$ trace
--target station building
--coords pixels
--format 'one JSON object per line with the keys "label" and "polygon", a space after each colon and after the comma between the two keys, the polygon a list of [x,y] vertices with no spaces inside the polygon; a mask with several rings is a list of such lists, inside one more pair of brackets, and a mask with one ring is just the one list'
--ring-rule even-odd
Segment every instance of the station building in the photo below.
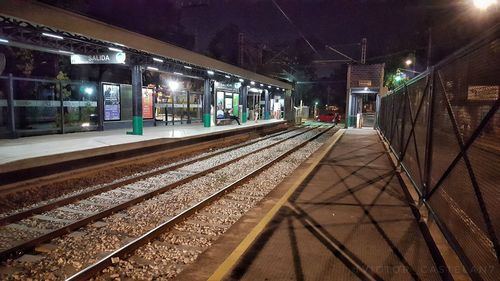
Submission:
{"label": "station building", "polygon": [[384,64],[373,64],[369,65],[365,64],[361,64],[355,65],[353,64],[348,66],[347,83],[346,112],[346,127],[368,127],[375,128],[376,124],[378,110],[380,102],[380,96],[383,95],[385,90],[383,86],[384,72]]}
{"label": "station building", "polygon": [[[220,114],[229,111],[244,123],[249,119],[290,119],[292,84],[258,74],[155,39],[51,6],[33,1],[0,1],[0,138],[8,138],[26,136],[124,128],[131,128],[130,134],[142,135],[144,126],[174,126],[180,124],[198,124],[206,127],[227,125],[227,114]],[[272,110],[280,114],[271,114]]]}

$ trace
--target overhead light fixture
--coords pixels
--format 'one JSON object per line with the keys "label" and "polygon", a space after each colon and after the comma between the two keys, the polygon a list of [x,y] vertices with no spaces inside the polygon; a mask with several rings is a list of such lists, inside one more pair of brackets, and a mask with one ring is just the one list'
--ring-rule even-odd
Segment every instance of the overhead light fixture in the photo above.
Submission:
{"label": "overhead light fixture", "polygon": [[232,78],[228,75],[225,75],[225,77],[229,79],[230,78]]}
{"label": "overhead light fixture", "polygon": [[497,0],[474,0],[473,2],[476,7],[481,10],[486,10],[491,6],[497,4]]}
{"label": "overhead light fixture", "polygon": [[153,62],[154,61],[162,63],[164,62],[164,60],[157,58],[153,58]]}
{"label": "overhead light fixture", "polygon": [[179,75],[183,75],[183,73],[177,72],[173,72],[173,74]]}
{"label": "overhead light fixture", "polygon": [[286,89],[282,89],[283,93],[285,90]]}
{"label": "overhead light fixture", "polygon": [[112,47],[108,47],[109,50],[112,51],[118,52],[122,52],[122,50],[117,48]]}
{"label": "overhead light fixture", "polygon": [[148,66],[147,69],[149,70],[158,71],[159,69],[155,67],[152,67]]}
{"label": "overhead light fixture", "polygon": [[271,88],[271,86],[268,86],[268,88]]}
{"label": "overhead light fixture", "polygon": [[214,75],[214,71],[208,70],[207,69],[207,73],[210,75]]}
{"label": "overhead light fixture", "polygon": [[250,82],[251,85],[255,85],[255,82],[253,81]]}
{"label": "overhead light fixture", "polygon": [[185,65],[184,68],[188,69],[192,69],[192,67]]}
{"label": "overhead light fixture", "polygon": [[364,91],[368,91],[368,87],[364,87]]}
{"label": "overhead light fixture", "polygon": [[179,82],[177,81],[168,81],[168,85],[171,90],[174,91],[178,89],[179,87]]}
{"label": "overhead light fixture", "polygon": [[112,43],[118,46],[125,47],[127,47],[123,44],[119,43],[114,42],[116,43]]}
{"label": "overhead light fixture", "polygon": [[240,77],[239,82],[244,82],[244,79],[241,79]]}
{"label": "overhead light fixture", "polygon": [[61,36],[49,33],[42,33],[43,36],[49,37],[61,40],[61,39],[65,39]]}
{"label": "overhead light fixture", "polygon": [[85,93],[89,95],[92,95],[93,93],[93,88],[91,87],[86,87],[84,90]]}
{"label": "overhead light fixture", "polygon": [[0,38],[0,42],[4,43],[8,43],[10,42],[6,39]]}
{"label": "overhead light fixture", "polygon": [[265,85],[261,84],[259,85],[262,87]]}
{"label": "overhead light fixture", "polygon": [[58,50],[59,53],[72,55],[75,53],[68,51],[62,50]]}

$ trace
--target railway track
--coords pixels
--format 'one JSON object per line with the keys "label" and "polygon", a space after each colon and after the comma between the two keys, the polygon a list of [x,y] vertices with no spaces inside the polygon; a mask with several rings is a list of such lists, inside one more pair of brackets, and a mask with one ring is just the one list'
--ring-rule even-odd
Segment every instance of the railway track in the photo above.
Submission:
{"label": "railway track", "polygon": [[115,180],[110,183],[93,186],[88,187],[53,199],[38,203],[33,206],[22,208],[12,212],[7,212],[0,215],[0,226],[23,219],[35,214],[39,214],[53,209],[59,206],[65,205],[122,186],[129,184],[157,175],[178,169],[183,167],[227,152],[232,151],[274,138],[281,137],[293,136],[293,132],[303,127],[299,127],[272,134],[267,136],[228,147],[223,149],[219,149],[215,151],[206,153],[177,162],[169,165],[158,167],[149,171],[130,176],[126,176],[119,180]]}
{"label": "railway track", "polygon": [[[184,210],[179,214],[160,224],[153,229],[95,263],[70,277],[66,280],[84,280],[97,276],[97,280],[107,280],[111,278],[125,277],[134,279],[173,278],[183,267],[196,259],[197,255],[204,251],[215,239],[223,233],[245,213],[254,206],[288,174],[292,172],[302,161],[320,146],[310,149],[304,154],[298,151],[327,132],[330,128],[317,134],[294,147],[280,154],[241,177]],[[157,268],[168,267],[167,272],[158,274]],[[180,253],[180,257],[172,264],[172,258]],[[127,261],[122,259],[132,255]],[[154,273],[151,275],[151,264]],[[278,173],[282,177],[275,177]],[[260,175],[263,179],[256,179]],[[149,243],[154,239],[156,243]],[[136,262],[129,262],[131,258]],[[283,161],[286,157],[289,161]]]}
{"label": "railway track", "polygon": [[[11,223],[0,227],[0,260],[16,257],[43,243],[86,225],[94,221],[101,219],[135,204],[165,192],[231,164],[249,155],[275,146],[306,133],[315,128],[305,128],[296,132],[278,133],[264,139],[254,141],[226,149],[207,155],[162,168],[130,178],[58,200],[2,218],[1,223]],[[160,184],[152,184],[150,179],[155,179]]]}
{"label": "railway track", "polygon": [[[219,187],[213,186],[213,183],[218,182],[226,186],[221,192],[225,192],[239,184],[234,184],[234,177],[241,176],[241,168],[235,169],[230,165],[226,165],[222,168],[217,166],[203,176],[189,182],[178,185],[176,189],[171,189],[159,199],[152,199],[144,202],[136,208],[128,208],[127,215],[117,214],[107,220],[99,221],[102,225],[84,227],[91,232],[84,237],[95,238],[105,234],[103,232],[122,233],[113,239],[103,238],[102,243],[88,243],[90,253],[93,246],[97,247],[97,252],[108,252],[113,249],[119,248],[125,241],[136,240],[144,234],[152,231],[167,218],[171,223],[184,218],[188,213],[181,210],[190,210],[194,202],[201,202],[203,197],[208,194],[212,194],[214,199],[221,195]],[[240,177],[239,185],[266,167],[285,157],[293,151],[307,144],[307,141],[291,138],[286,138],[288,142],[283,141],[279,145],[275,145],[273,149],[276,153],[270,153],[265,147],[258,152],[247,153],[246,157],[241,157],[231,163],[242,162],[249,160],[260,168],[245,176]],[[94,262],[97,258],[89,258],[87,262],[77,262],[71,263],[64,255],[74,253],[75,249],[66,245],[59,250],[55,250],[53,255],[63,255],[54,261],[51,252],[45,261],[41,261],[40,266],[50,268],[59,263],[59,261],[64,260],[64,268],[70,267],[72,268],[62,272],[63,276],[51,275],[50,271],[45,275],[37,277],[45,279],[58,279],[67,278],[67,274],[79,269],[85,264]],[[319,135],[318,129],[311,129],[297,134],[308,139],[316,139]],[[156,212],[160,208],[163,218],[159,221],[144,219],[145,215]],[[249,201],[262,195],[260,191],[239,195]],[[136,222],[137,226],[134,225],[134,229],[120,229],[120,225],[127,220]],[[71,233],[67,239],[75,239],[73,247],[78,248],[81,241],[76,242],[81,238],[80,234]],[[3,265],[14,269],[25,262],[9,261]],[[223,212],[218,212],[218,216],[223,221],[230,221],[230,218],[225,216]],[[190,171],[192,174],[195,169],[189,169],[189,164],[183,172]],[[56,239],[55,244],[62,243],[60,239]],[[87,223],[98,220],[97,217]],[[224,177],[233,177],[225,180]],[[79,258],[72,257],[73,261]],[[165,208],[172,209],[167,212]],[[23,276],[15,274],[11,276]],[[201,206],[206,203],[196,205]]]}

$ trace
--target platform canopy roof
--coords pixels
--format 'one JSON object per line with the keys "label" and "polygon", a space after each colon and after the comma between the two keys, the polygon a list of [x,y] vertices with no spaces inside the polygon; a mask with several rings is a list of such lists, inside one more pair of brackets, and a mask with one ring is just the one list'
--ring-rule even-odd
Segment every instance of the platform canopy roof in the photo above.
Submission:
{"label": "platform canopy roof", "polygon": [[[231,76],[261,83],[283,89],[292,90],[291,84],[262,75],[200,54],[144,35],[121,28],[52,6],[34,1],[22,0],[0,0],[0,13],[3,23],[13,20],[27,22],[40,29],[54,32],[62,35],[72,41],[72,47],[75,42],[90,43],[97,45],[101,44],[107,48],[112,47],[120,48],[127,52],[164,58],[195,68],[214,71],[219,74]],[[21,42],[16,46],[23,47],[25,43]],[[19,28],[27,25],[23,23]]]}

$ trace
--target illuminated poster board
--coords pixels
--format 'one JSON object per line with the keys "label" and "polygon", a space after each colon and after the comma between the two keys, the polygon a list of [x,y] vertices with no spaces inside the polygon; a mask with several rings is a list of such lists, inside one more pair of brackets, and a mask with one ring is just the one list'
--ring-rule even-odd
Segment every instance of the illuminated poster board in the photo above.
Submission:
{"label": "illuminated poster board", "polygon": [[120,112],[120,89],[119,85],[109,84],[103,84],[104,111],[104,121],[115,121],[121,119]]}
{"label": "illuminated poster board", "polygon": [[233,106],[232,104],[233,111],[233,115],[238,117],[239,115],[239,94],[233,94]]}
{"label": "illuminated poster board", "polygon": [[217,101],[217,109],[219,110],[223,110],[224,108],[224,92],[217,92],[216,103]]}
{"label": "illuminated poster board", "polygon": [[146,88],[142,88],[142,115],[144,119],[152,119],[153,117],[153,89]]}

